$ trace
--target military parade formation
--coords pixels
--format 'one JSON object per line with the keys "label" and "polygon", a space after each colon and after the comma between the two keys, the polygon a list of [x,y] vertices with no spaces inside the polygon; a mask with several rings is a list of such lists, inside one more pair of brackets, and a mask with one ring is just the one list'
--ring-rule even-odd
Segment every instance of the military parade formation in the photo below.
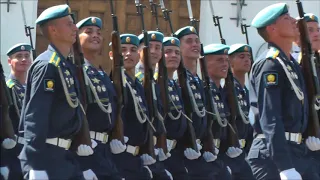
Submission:
{"label": "military parade formation", "polygon": [[[253,61],[252,48],[249,44],[240,43],[228,45],[223,38],[218,17],[214,17],[214,24],[219,27],[221,43],[203,46],[199,34],[198,21],[193,18],[189,10],[190,24],[177,30],[173,30],[170,18],[171,11],[165,8],[162,0],[161,5],[164,18],[169,23],[172,36],[165,37],[159,28],[157,10],[158,4],[150,3],[157,27],[154,31],[144,29],[144,11],[146,6],[135,0],[137,14],[141,21],[142,34],[119,34],[117,17],[114,12],[112,0],[110,1],[113,29],[111,36],[109,58],[112,64],[111,73],[104,72],[101,66],[97,66],[103,43],[102,33],[104,29],[102,20],[97,17],[88,17],[76,23],[69,4],[57,5],[44,10],[39,16],[36,21],[41,33],[49,42],[48,49],[36,56],[32,43],[20,43],[7,50],[8,62],[12,72],[6,78],[1,64],[0,98],[1,102],[1,158],[0,171],[2,180],[44,180],[48,179],[71,180],[150,180],[217,180],[320,180],[320,29],[318,16],[312,13],[305,13],[300,0],[296,1],[300,17],[292,18],[288,11],[288,5],[284,3],[273,4],[261,10],[252,20],[251,25],[268,44],[268,49]],[[188,0],[188,10],[193,8]]]}

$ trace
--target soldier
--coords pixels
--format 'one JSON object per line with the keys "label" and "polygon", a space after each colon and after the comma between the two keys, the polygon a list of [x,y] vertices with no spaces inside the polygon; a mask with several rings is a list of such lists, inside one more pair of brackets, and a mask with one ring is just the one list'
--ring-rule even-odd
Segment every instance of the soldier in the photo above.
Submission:
{"label": "soldier", "polygon": [[8,58],[8,62],[11,68],[11,72],[9,77],[7,81],[7,86],[9,90],[13,104],[9,110],[9,115],[12,122],[15,133],[17,136],[17,145],[12,149],[3,149],[1,153],[1,163],[8,167],[9,171],[9,175],[7,179],[23,179],[21,168],[20,161],[18,157],[22,149],[24,142],[24,138],[19,134],[18,129],[19,124],[20,120],[20,114],[22,106],[22,102],[24,98],[25,89],[27,72],[32,62],[30,54],[32,47],[25,43],[21,43],[15,45],[8,50],[7,54]]}
{"label": "soldier", "polygon": [[200,152],[197,152],[191,148],[184,149],[184,144],[183,146],[184,139],[184,135],[187,130],[187,120],[184,113],[182,97],[180,88],[175,80],[173,79],[174,73],[177,69],[179,65],[181,60],[180,51],[180,42],[178,38],[172,37],[165,37],[163,41],[164,51],[169,82],[168,81],[168,86],[170,103],[169,112],[165,121],[165,125],[167,132],[167,140],[169,147],[171,151],[172,156],[165,161],[164,162],[165,166],[172,174],[174,179],[188,179],[188,170],[187,170],[184,162],[184,158],[190,159],[190,160],[199,158],[201,156]]}
{"label": "soldier", "polygon": [[101,34],[102,26],[102,22],[100,18],[96,17],[88,17],[78,22],[77,26],[79,30],[79,36],[80,42],[85,58],[85,63],[84,67],[86,72],[86,76],[93,96],[93,102],[89,103],[86,112],[90,130],[90,136],[99,144],[95,149],[95,153],[91,156],[78,158],[83,170],[92,169],[99,179],[121,179],[118,171],[112,159],[111,152],[117,154],[125,151],[126,146],[119,141],[114,139],[110,143],[108,138],[114,126],[116,107],[116,94],[109,76],[101,69],[94,66],[94,64],[98,64],[97,59],[102,46],[103,38]]}
{"label": "soldier", "polygon": [[[162,33],[155,31],[148,31],[149,47],[150,55],[149,59],[153,70],[155,70],[157,64],[160,60],[162,56],[162,43],[164,36]],[[150,164],[149,167],[153,173],[155,179],[171,179],[171,173],[165,169],[162,162],[172,155],[170,153],[165,155],[163,151],[160,147],[159,149],[155,149],[155,153],[158,157],[159,154],[158,162],[157,160],[154,164]],[[160,89],[158,85],[159,84],[155,84],[155,93],[157,98],[156,100],[158,111],[160,113],[155,113],[156,117],[153,124],[156,130],[154,134],[155,138],[156,138],[165,133],[163,126],[163,115],[162,104],[160,96]],[[144,55],[143,51],[144,43],[144,33],[138,36],[140,43],[139,47],[140,59],[140,64],[136,65],[136,73],[138,67],[140,71],[136,74],[136,76],[142,84],[144,76],[144,69],[143,65]],[[154,72],[154,81],[158,76],[158,72]]]}
{"label": "soldier", "polygon": [[[200,41],[197,33],[194,27],[190,26],[185,27],[181,28],[175,32],[176,37],[180,40],[180,48],[183,62],[186,68],[187,72],[187,76],[189,80],[189,87],[191,88],[193,96],[191,97],[194,101],[193,108],[194,106],[194,112],[190,118],[192,118],[192,123],[194,127],[197,140],[204,138],[206,129],[207,123],[205,104],[205,100],[203,84],[196,72],[197,70],[197,61],[200,56]],[[192,159],[185,159],[185,164],[187,168],[190,179],[214,179],[214,173],[210,164],[205,161],[204,157],[200,157]],[[199,148],[197,149],[201,149],[201,145],[198,144]]]}
{"label": "soldier", "polygon": [[305,131],[308,120],[307,111],[308,110],[304,79],[298,64],[290,55],[292,44],[296,36],[296,20],[289,15],[287,4],[283,3],[278,3],[269,6],[260,11],[253,20],[251,25],[257,29],[259,34],[269,44],[269,50],[265,58],[256,60],[252,68],[250,76],[250,89],[249,87],[250,107],[249,116],[250,122],[253,126],[255,135],[248,157],[248,161],[252,169],[256,179],[318,179],[320,178],[314,169],[314,165],[310,158],[306,157],[307,148],[301,140],[302,136],[301,134]]}
{"label": "soldier", "polygon": [[238,98],[239,108],[242,116],[236,121],[237,125],[238,135],[240,143],[241,148],[243,148],[248,154],[253,138],[253,130],[248,118],[250,104],[249,106],[249,92],[245,84],[245,79],[246,73],[250,72],[251,64],[251,56],[250,51],[251,47],[246,44],[235,44],[230,46],[228,53],[228,55],[234,79],[236,94]]}
{"label": "soldier", "polygon": [[[128,137],[129,139],[126,145],[126,151],[122,153],[117,154],[113,154],[114,161],[117,167],[126,180],[147,179],[152,179],[152,173],[148,166],[144,166],[140,157],[138,156],[139,152],[139,146],[145,144],[146,138],[146,128],[149,122],[147,120],[147,110],[146,101],[143,88],[139,80],[135,76],[135,67],[139,60],[139,55],[138,51],[139,41],[138,37],[132,34],[122,34],[120,38],[126,78],[126,83],[127,97],[123,97],[128,99],[127,103],[123,108],[122,112],[123,112],[122,116],[124,129],[124,135]],[[112,59],[112,50],[109,53],[110,58]]]}
{"label": "soldier", "polygon": [[[74,65],[67,57],[71,51],[72,45],[76,41],[77,29],[71,16],[71,10],[68,5],[59,5],[48,8],[41,13],[36,22],[40,27],[42,34],[49,40],[50,44],[47,50],[38,56],[28,71],[26,91],[21,113],[21,118],[24,128],[24,132],[25,144],[19,157],[21,162],[24,178],[29,179],[83,179],[84,174],[89,178],[94,179],[94,173],[82,172],[74,155],[69,149],[72,139],[81,128],[84,114],[81,107],[79,98],[78,81],[75,75],[75,69]],[[94,152],[89,145],[83,144],[77,147],[77,154],[81,156],[86,156],[90,155]]]}

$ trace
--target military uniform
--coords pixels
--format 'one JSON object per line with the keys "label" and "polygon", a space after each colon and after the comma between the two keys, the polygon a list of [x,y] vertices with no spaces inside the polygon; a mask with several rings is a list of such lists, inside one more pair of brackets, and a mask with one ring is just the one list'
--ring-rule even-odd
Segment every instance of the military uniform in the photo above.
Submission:
{"label": "military uniform", "polygon": [[[74,136],[80,129],[82,124],[83,114],[79,104],[79,85],[78,81],[75,77],[75,67],[70,60],[64,58],[53,44],[50,44],[47,50],[38,56],[30,68],[28,73],[26,91],[21,114],[21,118],[24,128],[24,137],[26,142],[19,157],[21,162],[22,167],[25,178],[29,179],[31,170],[36,171],[44,171],[50,179],[83,179],[82,171],[80,169],[74,154],[68,149]],[[53,19],[64,17],[70,15],[71,11],[67,5],[60,5],[51,7],[42,12],[36,22],[38,24],[42,24]]]}
{"label": "military uniform", "polygon": [[[122,116],[124,131],[124,135],[128,137],[127,148],[125,152],[118,154],[113,154],[112,156],[117,167],[120,172],[126,180],[147,179],[152,179],[152,172],[147,166],[143,166],[142,161],[139,156],[139,146],[145,144],[147,136],[146,131],[148,125],[146,119],[148,111],[147,110],[146,101],[143,88],[141,84],[138,79],[133,79],[126,74],[126,85],[127,97],[123,97],[127,99],[127,101],[122,110]],[[139,45],[139,41],[138,37],[132,34],[123,34],[120,36],[121,44],[132,44],[137,46]]]}
{"label": "military uniform", "polygon": [[[283,51],[275,44],[269,42],[269,51],[265,58],[256,60],[252,68],[250,76],[250,86],[249,90],[250,100],[250,110],[249,114],[250,122],[253,126],[255,135],[248,157],[248,161],[251,166],[256,179],[280,179],[279,174],[289,173],[284,176],[294,176],[299,177],[296,171],[300,173],[303,179],[319,179],[319,175],[314,172],[314,165],[311,159],[306,157],[308,150],[304,143],[301,140],[301,134],[305,131],[308,121],[308,102],[306,97],[305,84],[300,68],[296,61],[291,57],[287,57]],[[252,26],[258,28],[266,27],[276,21],[282,15],[288,12],[286,3],[279,3],[267,7],[256,15],[252,22]],[[273,16],[269,15],[273,12]]]}
{"label": "military uniform", "polygon": [[[185,70],[187,71],[187,77],[188,83],[191,89],[192,96],[193,102],[194,112],[191,117],[196,136],[197,139],[201,139],[205,137],[205,133],[207,124],[206,110],[205,107],[206,99],[202,80],[200,79],[198,75],[193,75],[189,70]],[[187,168],[190,179],[214,179],[214,174],[211,167],[205,160],[202,156],[197,159],[191,160],[185,158],[185,164]],[[197,34],[195,28],[191,26],[186,26],[176,31],[175,34],[178,39],[180,39],[184,36],[192,34]]]}
{"label": "military uniform", "polygon": [[[20,161],[18,157],[22,149],[24,142],[23,136],[18,131],[19,124],[20,120],[20,114],[24,97],[25,91],[25,84],[21,84],[14,75],[10,74],[6,83],[10,93],[10,97],[13,103],[9,108],[9,115],[17,138],[17,142],[16,146],[12,149],[2,149],[1,156],[1,166],[8,166],[9,170],[9,179],[15,180],[18,179],[22,179],[22,172],[21,168]],[[15,45],[7,51],[7,56],[10,56],[18,52],[22,51],[26,51],[30,52],[32,48],[29,44],[21,43]]]}

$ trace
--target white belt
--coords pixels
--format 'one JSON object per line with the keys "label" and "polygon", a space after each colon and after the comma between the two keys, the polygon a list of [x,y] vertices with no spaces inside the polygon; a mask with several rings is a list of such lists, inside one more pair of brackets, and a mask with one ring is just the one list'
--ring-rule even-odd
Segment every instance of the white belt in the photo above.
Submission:
{"label": "white belt", "polygon": [[126,152],[132,154],[134,156],[138,155],[139,153],[139,147],[137,146],[132,146],[127,144]]}
{"label": "white belt", "polygon": [[166,142],[167,142],[168,152],[169,152],[176,147],[176,145],[177,141],[175,140],[171,140],[167,139]]}
{"label": "white belt", "polygon": [[246,140],[245,139],[241,139],[239,140],[240,148],[244,148],[246,144]]}
{"label": "white belt", "polygon": [[63,148],[67,150],[70,148],[72,140],[68,139],[56,138],[49,138],[51,139],[46,139],[46,143],[57,146]]}
{"label": "white belt", "polygon": [[92,131],[90,131],[90,138],[96,140],[97,140],[104,144],[108,142],[108,137],[109,137],[107,133],[103,133]]}
{"label": "white belt", "polygon": [[219,148],[220,146],[220,139],[213,139],[213,142],[216,148]]}
{"label": "white belt", "polygon": [[[295,142],[298,144],[300,144],[302,141],[302,134],[300,133],[295,133],[285,132],[285,134],[286,140],[290,141]],[[265,138],[265,135],[263,134],[258,134],[257,138]]]}

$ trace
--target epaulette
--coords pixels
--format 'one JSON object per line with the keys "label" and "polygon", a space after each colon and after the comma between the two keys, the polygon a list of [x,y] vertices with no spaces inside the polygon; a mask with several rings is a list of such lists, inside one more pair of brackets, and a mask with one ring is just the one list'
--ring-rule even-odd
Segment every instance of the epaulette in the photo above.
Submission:
{"label": "epaulette", "polygon": [[268,59],[276,59],[277,55],[278,56],[280,52],[278,49],[274,48],[270,48],[270,49],[267,54],[266,57]]}
{"label": "epaulette", "polygon": [[15,84],[12,80],[13,79],[10,79],[6,81],[6,84],[8,88],[12,88]]}
{"label": "epaulette", "polygon": [[140,82],[142,82],[144,77],[144,74],[142,72],[138,72],[135,76]]}
{"label": "epaulette", "polygon": [[154,77],[155,80],[157,80],[159,73],[157,72],[155,72],[153,77]]}
{"label": "epaulette", "polygon": [[60,62],[60,57],[56,54],[58,53],[54,52],[53,53],[50,59],[49,63],[53,64],[54,66],[58,67]]}

